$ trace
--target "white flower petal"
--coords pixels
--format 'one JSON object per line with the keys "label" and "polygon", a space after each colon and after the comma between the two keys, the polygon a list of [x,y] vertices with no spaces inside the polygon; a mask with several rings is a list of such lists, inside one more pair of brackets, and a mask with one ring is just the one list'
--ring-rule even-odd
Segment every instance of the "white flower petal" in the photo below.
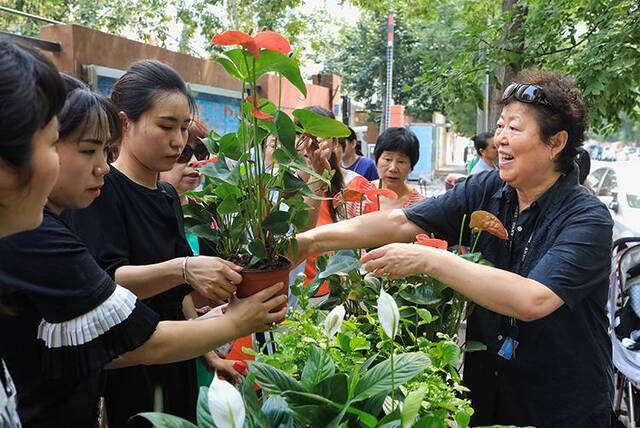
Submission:
{"label": "white flower petal", "polygon": [[341,328],[344,318],[346,312],[344,307],[342,305],[338,305],[331,310],[327,316],[324,323],[325,331],[327,338],[332,338]]}
{"label": "white flower petal", "polygon": [[377,303],[377,310],[380,323],[384,331],[389,338],[394,339],[398,330],[399,320],[400,317],[398,307],[393,297],[383,290],[381,290]]}
{"label": "white flower petal", "polygon": [[226,381],[220,379],[215,375],[208,391],[208,397],[209,410],[213,420],[217,428],[242,428],[245,418],[245,406],[241,394],[233,385]]}

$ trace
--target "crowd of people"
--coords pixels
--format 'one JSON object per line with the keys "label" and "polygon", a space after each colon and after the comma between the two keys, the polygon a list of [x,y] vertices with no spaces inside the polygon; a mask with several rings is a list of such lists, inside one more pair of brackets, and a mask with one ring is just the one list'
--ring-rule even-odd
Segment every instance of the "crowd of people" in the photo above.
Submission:
{"label": "crowd of people", "polygon": [[[182,206],[203,180],[195,165],[209,156],[202,140],[209,132],[182,77],[168,65],[154,60],[138,61],[115,83],[108,98],[95,92],[79,81],[61,73],[39,52],[0,37],[0,358],[0,426],[95,427],[100,413],[99,397],[103,397],[110,427],[145,426],[132,416],[161,404],[163,411],[195,422],[197,384],[195,359],[203,356],[207,366],[236,381],[242,375],[214,350],[236,338],[267,330],[287,315],[280,283],[243,300],[234,295],[242,276],[242,267],[216,256],[201,239],[185,234]],[[343,248],[370,249],[361,260],[368,271],[393,278],[428,273],[477,304],[468,321],[467,338],[485,343],[487,350],[466,355],[464,378],[474,410],[472,425],[504,424],[555,427],[609,427],[613,386],[605,307],[612,222],[607,208],[579,184],[576,156],[585,136],[586,110],[578,90],[566,77],[548,72],[523,73],[505,88],[495,133],[475,139],[479,161],[469,178],[440,197],[424,199],[406,180],[418,160],[419,142],[407,128],[388,128],[378,137],[373,160],[358,155],[355,133],[343,139],[325,140],[302,149],[309,166],[317,172],[333,171],[330,185],[311,188],[318,196],[333,197],[362,175],[376,187],[392,190],[399,198],[383,201],[377,212],[348,216],[326,200],[308,198],[311,213],[305,232],[298,234],[298,268],[313,277],[316,255]],[[495,214],[510,232],[508,241],[482,234],[477,246],[494,267],[477,265],[446,251],[412,244],[417,234],[428,233],[456,243],[463,218],[479,208]],[[268,139],[263,142],[267,167],[275,168],[268,155],[279,143]],[[198,316],[205,307],[225,305],[219,316]],[[313,112],[330,117],[330,112],[314,105]],[[463,246],[474,238],[465,232]],[[329,291],[320,289],[318,299]]]}

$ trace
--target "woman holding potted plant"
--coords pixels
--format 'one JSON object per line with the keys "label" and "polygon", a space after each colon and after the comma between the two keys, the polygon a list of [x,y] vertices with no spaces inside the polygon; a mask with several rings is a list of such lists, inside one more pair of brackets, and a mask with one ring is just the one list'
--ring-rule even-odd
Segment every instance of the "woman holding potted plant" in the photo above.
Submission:
{"label": "woman holding potted plant", "polygon": [[[119,284],[129,289],[159,314],[161,320],[185,320],[182,303],[185,296],[194,290],[217,306],[232,297],[241,278],[239,266],[217,257],[191,257],[192,253],[185,238],[179,196],[171,185],[158,181],[158,174],[173,167],[183,150],[187,139],[187,131],[195,110],[195,103],[181,76],[169,66],[153,60],[145,60],[134,63],[112,88],[111,98],[119,112],[123,133],[119,155],[107,175],[100,195],[90,207],[73,213],[73,226],[101,266]],[[105,396],[110,422],[116,426],[123,426],[133,414],[152,409],[156,387],[160,387],[165,408],[190,420],[195,419],[196,387],[196,363],[192,360],[168,365],[126,368],[108,376]]]}
{"label": "woman holding potted plant", "polygon": [[[188,131],[188,140],[180,156],[172,169],[159,174],[159,179],[173,185],[180,199],[180,204],[184,205],[188,202],[186,193],[194,190],[202,183],[202,176],[197,167],[197,163],[205,161],[209,158],[209,152],[202,142],[203,139],[208,137],[209,129],[200,116],[195,116],[189,126]],[[221,358],[214,350],[204,355],[196,362],[198,383],[199,386],[208,386],[211,382],[212,375],[207,370],[218,373],[232,380],[237,383],[241,381],[242,377],[233,367],[237,361]],[[194,255],[214,255],[215,251],[207,248],[201,253],[201,243],[206,246],[207,242],[201,242],[196,235],[186,233],[186,238]],[[191,295],[185,297],[184,310],[188,318],[196,318],[198,315]]]}
{"label": "woman holding potted plant", "polygon": [[[578,89],[565,77],[549,72],[534,72],[520,75],[505,89],[501,101],[503,106],[495,137],[499,154],[499,171],[474,175],[445,195],[423,201],[407,209],[373,213],[306,232],[298,236],[301,255],[341,248],[370,248],[394,242],[413,242],[418,234],[427,232],[455,243],[463,217],[480,208],[495,215],[507,226],[508,242],[483,233],[477,247],[495,267],[476,264],[443,250],[415,244],[392,244],[370,251],[362,260],[367,270],[391,277],[427,274],[442,282],[477,304],[468,321],[467,339],[483,342],[488,349],[466,355],[464,380],[470,391],[474,413],[470,425],[609,426],[613,388],[612,381],[611,348],[607,332],[608,322],[605,310],[608,289],[609,255],[613,222],[607,208],[579,184],[574,158],[584,139],[586,111]],[[467,233],[462,244],[470,244],[472,237]]]}

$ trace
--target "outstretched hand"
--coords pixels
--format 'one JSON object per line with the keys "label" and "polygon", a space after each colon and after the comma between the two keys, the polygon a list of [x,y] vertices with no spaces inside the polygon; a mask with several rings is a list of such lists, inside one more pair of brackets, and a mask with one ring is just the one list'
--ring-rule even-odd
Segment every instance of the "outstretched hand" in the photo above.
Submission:
{"label": "outstretched hand", "polygon": [[367,271],[380,276],[384,276],[392,278],[399,278],[419,274],[429,274],[435,258],[442,255],[443,251],[425,246],[413,244],[393,243],[370,251],[360,259]]}

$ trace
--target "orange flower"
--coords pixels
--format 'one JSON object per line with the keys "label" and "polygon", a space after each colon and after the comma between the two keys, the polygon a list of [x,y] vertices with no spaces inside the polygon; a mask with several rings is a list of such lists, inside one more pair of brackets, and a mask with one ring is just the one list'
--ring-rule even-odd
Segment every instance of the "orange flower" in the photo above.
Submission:
{"label": "orange flower", "polygon": [[356,176],[349,184],[346,189],[339,193],[334,200],[333,205],[336,207],[345,202],[354,202],[359,203],[363,201],[365,202],[364,211],[366,213],[379,210],[378,197],[386,197],[392,199],[397,199],[398,197],[396,193],[389,189],[377,189],[374,184],[370,182],[365,178],[361,176]]}
{"label": "orange flower", "polygon": [[469,225],[471,229],[484,231],[501,239],[504,240],[508,239],[508,233],[507,231],[499,219],[494,215],[486,211],[480,210],[472,212]]}
{"label": "orange flower", "polygon": [[252,96],[250,95],[248,96],[247,97],[247,101],[251,104],[253,105],[251,112],[252,112],[253,116],[260,120],[264,120],[269,121],[273,120],[274,116],[267,113],[262,112],[258,107],[254,101]]}
{"label": "orange flower", "polygon": [[237,30],[229,30],[219,34],[215,34],[211,41],[211,44],[224,46],[233,45],[239,45],[250,52],[256,58],[260,55],[258,46],[254,38],[248,34]]}
{"label": "orange flower", "polygon": [[448,245],[447,241],[439,239],[431,238],[425,234],[417,234],[416,239],[417,243],[421,245],[432,247],[444,250],[448,250]]}
{"label": "orange flower", "polygon": [[292,49],[287,39],[280,34],[270,31],[265,31],[258,33],[254,36],[248,34],[237,30],[229,30],[219,34],[215,34],[210,44],[223,46],[234,45],[239,45],[251,53],[256,58],[260,56],[260,49],[263,49],[280,52],[286,55],[290,53]]}
{"label": "orange flower", "polygon": [[209,158],[201,161],[196,162],[195,165],[196,168],[201,168],[210,164],[215,163],[219,160],[218,159],[217,155],[213,154],[211,154]]}
{"label": "orange flower", "polygon": [[254,37],[254,39],[258,47],[264,49],[279,52],[287,56],[292,50],[291,46],[289,42],[286,38],[279,34],[275,32],[269,31],[258,32]]}

